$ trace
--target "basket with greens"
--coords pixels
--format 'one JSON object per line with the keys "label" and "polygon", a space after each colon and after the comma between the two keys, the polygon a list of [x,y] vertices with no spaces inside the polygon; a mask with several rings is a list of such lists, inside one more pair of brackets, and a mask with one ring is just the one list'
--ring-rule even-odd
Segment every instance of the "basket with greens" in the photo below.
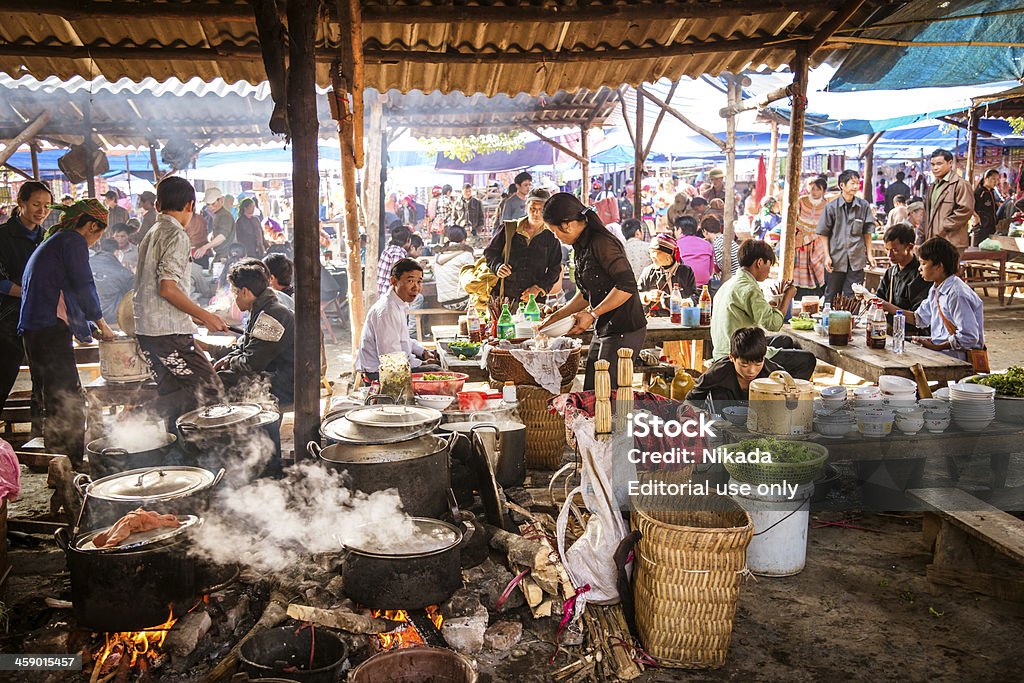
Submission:
{"label": "basket with greens", "polygon": [[1018,366],[1012,366],[1004,372],[972,377],[967,381],[996,389],[996,397],[1024,398],[1024,367]]}
{"label": "basket with greens", "polygon": [[724,453],[737,453],[750,454],[758,451],[770,454],[770,462],[745,462],[725,461],[725,468],[734,479],[751,484],[779,484],[785,482],[792,485],[801,485],[813,482],[820,473],[828,458],[828,451],[823,445],[807,442],[782,440],[770,438],[749,439],[739,443],[729,444],[722,447]]}

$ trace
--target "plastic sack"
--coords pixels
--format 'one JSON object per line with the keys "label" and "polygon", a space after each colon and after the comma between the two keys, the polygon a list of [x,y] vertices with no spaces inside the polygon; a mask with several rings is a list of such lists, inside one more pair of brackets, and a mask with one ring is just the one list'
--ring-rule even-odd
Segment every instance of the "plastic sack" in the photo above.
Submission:
{"label": "plastic sack", "polygon": [[7,441],[0,439],[0,500],[7,499],[16,500],[20,493],[20,465],[16,454],[13,448]]}
{"label": "plastic sack", "polygon": [[990,238],[986,238],[978,244],[978,248],[982,250],[995,251],[1001,251],[1002,247],[999,242]]}

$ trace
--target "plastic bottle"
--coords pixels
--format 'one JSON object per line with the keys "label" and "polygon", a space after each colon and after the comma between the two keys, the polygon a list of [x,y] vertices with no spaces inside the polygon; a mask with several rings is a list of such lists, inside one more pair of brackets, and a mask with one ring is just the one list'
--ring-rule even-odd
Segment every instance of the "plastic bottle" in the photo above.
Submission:
{"label": "plastic bottle", "polygon": [[497,335],[499,339],[515,339],[515,324],[510,311],[508,303],[503,305],[501,314],[497,322]]}
{"label": "plastic bottle", "polygon": [[537,322],[541,320],[541,312],[535,296],[534,294],[530,294],[528,302],[525,308],[524,315],[526,320],[529,321]]}
{"label": "plastic bottle", "polygon": [[876,349],[884,349],[886,344],[886,321],[884,312],[880,304],[875,302],[871,320],[867,327],[867,344],[869,348]]}
{"label": "plastic bottle", "polygon": [[893,318],[892,329],[892,352],[899,354],[904,353],[905,333],[905,316],[902,310],[896,312]]}
{"label": "plastic bottle", "polygon": [[470,302],[467,306],[467,330],[470,341],[477,343],[481,343],[483,339],[482,323],[474,305]]}
{"label": "plastic bottle", "polygon": [[700,326],[707,326],[711,324],[712,308],[712,299],[707,285],[703,285],[699,300],[700,310]]}
{"label": "plastic bottle", "polygon": [[670,298],[670,319],[672,324],[679,325],[682,323],[682,311],[683,303],[681,293],[678,284],[674,283],[672,287]]}
{"label": "plastic bottle", "polygon": [[502,389],[502,400],[506,403],[517,403],[517,391],[514,382],[510,381],[506,381]]}
{"label": "plastic bottle", "polygon": [[831,304],[826,302],[823,306],[821,310],[821,324],[824,330],[825,334],[828,334],[829,326],[829,316],[831,312]]}

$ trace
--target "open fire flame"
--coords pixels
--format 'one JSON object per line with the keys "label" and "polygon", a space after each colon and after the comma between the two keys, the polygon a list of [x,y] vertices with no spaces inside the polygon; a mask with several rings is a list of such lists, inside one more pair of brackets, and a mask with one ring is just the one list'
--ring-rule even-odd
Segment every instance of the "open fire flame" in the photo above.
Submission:
{"label": "open fire flame", "polygon": [[[105,633],[105,646],[95,657],[96,664],[93,670],[102,676],[117,670],[125,658],[129,658],[127,666],[130,669],[137,669],[145,671],[156,663],[162,654],[160,650],[167,635],[176,621],[170,609],[168,619],[162,624],[152,628],[134,632],[125,632]],[[96,681],[96,673],[92,679]]]}
{"label": "open fire flame", "polygon": [[[411,621],[408,614],[405,610],[374,610],[371,616],[378,617],[405,624],[393,631],[376,635],[380,652],[413,647],[418,647],[426,645],[425,641]],[[444,621],[439,606],[428,606],[425,610],[428,616],[439,631]]]}

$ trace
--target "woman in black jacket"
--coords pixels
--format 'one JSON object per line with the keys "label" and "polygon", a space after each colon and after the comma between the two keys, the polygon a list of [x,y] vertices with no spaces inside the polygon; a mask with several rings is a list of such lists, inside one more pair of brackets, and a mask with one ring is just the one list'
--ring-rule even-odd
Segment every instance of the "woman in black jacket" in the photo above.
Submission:
{"label": "woman in black jacket", "polygon": [[639,280],[638,285],[642,300],[651,308],[651,314],[658,316],[667,316],[670,312],[670,297],[673,285],[678,285],[683,299],[692,298],[696,292],[695,277],[693,269],[681,262],[677,244],[674,238],[668,235],[661,234],[652,239],[649,251],[653,263],[644,269]]}
{"label": "woman in black jacket", "polygon": [[596,331],[590,346],[583,390],[594,389],[594,363],[601,359],[609,361],[612,378],[617,375],[617,353],[620,348],[633,349],[634,358],[638,357],[646,336],[646,323],[635,278],[621,242],[602,223],[594,210],[569,193],[556,193],[544,204],[543,218],[561,242],[572,247],[575,255],[577,293],[565,306],[550,316],[548,323],[572,316],[575,324],[568,334],[580,334],[596,324]]}

